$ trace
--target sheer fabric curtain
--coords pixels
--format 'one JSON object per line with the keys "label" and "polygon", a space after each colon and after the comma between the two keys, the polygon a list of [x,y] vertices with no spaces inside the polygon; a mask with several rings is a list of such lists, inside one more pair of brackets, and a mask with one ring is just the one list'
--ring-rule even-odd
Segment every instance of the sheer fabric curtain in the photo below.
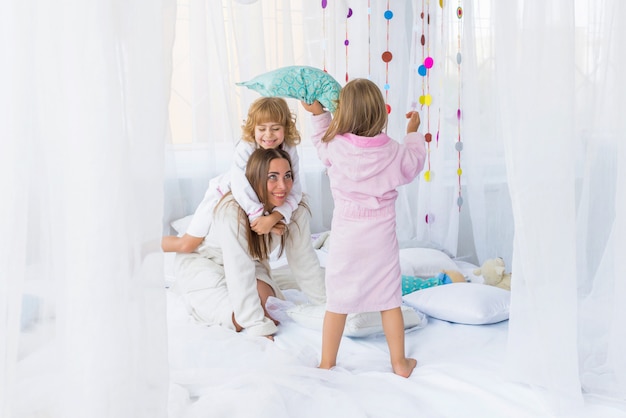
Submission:
{"label": "sheer fabric curtain", "polygon": [[[422,113],[422,132],[438,136],[431,149],[432,180],[428,182],[421,178],[401,189],[397,207],[399,239],[406,245],[425,243],[442,248],[456,256],[460,212],[457,205],[458,187],[456,143],[459,75],[456,66],[456,27],[449,24],[455,18],[455,10],[449,7],[444,10],[434,2],[424,5],[419,2],[393,2],[389,5],[392,16],[386,15],[388,5],[384,2],[327,2],[326,8],[319,2],[288,0],[259,1],[229,0],[216,1],[179,0],[171,112],[174,141],[167,151],[167,181],[164,226],[168,232],[168,222],[192,213],[202,197],[210,178],[228,169],[234,146],[240,137],[240,126],[250,104],[260,94],[234,84],[284,66],[307,65],[324,69],[344,85],[347,79],[362,77],[373,79],[383,91],[391,108],[387,133],[400,142],[406,133],[406,111],[417,108]],[[313,214],[312,228],[317,232],[329,229],[332,201],[323,169],[310,142],[309,114],[303,111],[297,100],[287,99],[292,111],[297,115],[302,141],[299,152],[301,177]],[[436,60],[430,76],[430,91],[425,77],[419,76],[416,69],[429,54]],[[434,102],[430,107],[419,104],[418,97],[431,93]],[[448,83],[454,86],[454,94],[446,101],[441,88]],[[381,57],[388,50],[393,58],[387,64]],[[419,38],[424,31],[429,41],[422,46]],[[185,126],[192,126],[186,133]]]}
{"label": "sheer fabric curtain", "polygon": [[[172,90],[169,112],[173,135],[166,149],[165,231],[169,232],[169,222],[193,212],[203,196],[209,179],[227,170],[231,161],[235,138],[239,137],[240,125],[244,116],[240,108],[238,95],[233,94],[234,84],[238,77],[232,68],[238,68],[236,57],[230,55],[237,50],[232,36],[234,15],[233,7],[225,8],[222,1],[178,0],[173,51]],[[252,41],[263,42],[263,31],[255,31],[255,25],[245,26],[249,28]],[[264,51],[257,44],[254,51]]]}
{"label": "sheer fabric curtain", "polygon": [[513,377],[536,387],[552,401],[555,408],[562,413],[578,407],[583,399],[601,396],[624,400],[626,396],[626,365],[622,354],[626,348],[626,335],[620,322],[625,312],[626,289],[621,278],[620,260],[623,256],[624,212],[624,133],[625,125],[623,99],[626,85],[618,70],[625,65],[623,51],[626,33],[618,18],[624,14],[626,5],[619,1],[588,2],[563,0],[544,3],[525,1],[510,3],[492,2],[495,51],[496,99],[499,110],[494,121],[503,140],[515,226],[512,302],[509,336],[509,357]]}
{"label": "sheer fabric curtain", "polygon": [[0,194],[2,198],[0,232],[0,328],[2,340],[0,362],[0,414],[4,417],[165,417],[167,413],[167,350],[162,258],[160,246],[163,194],[163,146],[168,132],[167,111],[171,41],[175,6],[171,1],[134,0],[105,2],[85,1],[42,2],[38,1],[6,2],[0,15],[2,65],[0,105]]}
{"label": "sheer fabric curtain", "polygon": [[469,261],[480,264],[487,259],[498,257],[503,258],[509,271],[512,265],[514,224],[504,150],[505,146],[501,134],[502,126],[496,72],[496,53],[495,46],[498,39],[494,17],[493,5],[489,2],[463,2],[463,29],[461,36],[463,58],[462,63],[462,101],[463,113],[462,126],[464,134],[463,174],[466,202],[460,221],[459,247],[467,249],[462,254],[474,251],[475,258]]}
{"label": "sheer fabric curtain", "polygon": [[626,143],[624,136],[626,121],[623,115],[626,110],[623,100],[626,94],[626,84],[622,70],[626,64],[623,51],[626,46],[626,31],[617,18],[626,12],[626,4],[614,0],[601,3],[602,8],[590,1],[578,3],[576,11],[579,20],[588,25],[579,37],[582,51],[576,64],[582,74],[577,80],[576,112],[578,145],[576,154],[579,201],[576,216],[577,245],[576,250],[579,310],[579,363],[582,387],[585,392],[626,399],[626,360],[622,354],[626,348],[626,337],[620,320],[626,313],[626,285],[622,277],[621,263],[626,252],[626,245],[621,238],[626,232]]}
{"label": "sheer fabric curtain", "polygon": [[[443,249],[452,255],[467,256],[472,249],[458,249],[459,223],[461,212],[457,204],[459,181],[457,173],[458,154],[455,148],[458,138],[457,113],[460,97],[460,76],[456,62],[458,26],[450,25],[457,20],[455,11],[452,7],[441,8],[437,2],[374,2],[333,1],[323,10],[317,2],[302,2],[305,11],[307,55],[312,59],[306,65],[323,66],[343,85],[352,78],[369,78],[380,87],[390,108],[387,133],[397,141],[401,141],[406,133],[406,111],[419,110],[421,118],[420,132],[432,135],[427,163],[422,175],[412,183],[399,189],[397,205],[398,238],[403,246],[427,245]],[[433,58],[433,63],[426,76],[419,75],[418,69],[428,58]],[[305,148],[303,154],[317,158],[314,150]],[[427,96],[432,100],[429,105],[419,99]],[[389,62],[384,58],[387,53],[392,54]]]}
{"label": "sheer fabric curtain", "polygon": [[[166,185],[164,230],[170,233],[169,223],[194,212],[205,192],[211,178],[230,169],[234,148],[241,136],[241,124],[246,117],[249,105],[259,97],[258,93],[235,84],[271,70],[290,65],[321,65],[321,54],[311,53],[320,59],[314,63],[309,57],[310,51],[302,46],[307,44],[307,30],[303,23],[311,17],[303,10],[305,2],[224,0],[218,1],[192,0],[178,0],[172,82],[172,100],[170,104],[170,118],[172,122],[172,143],[166,148]],[[311,147],[310,152],[300,152],[302,179],[307,193],[320,195],[323,185],[320,165]],[[315,218],[313,224],[316,230],[321,231],[329,228],[328,213],[324,217],[323,205],[319,199],[311,199],[309,203]],[[307,115],[302,114],[298,101],[289,99],[288,104],[297,117],[303,145],[307,145],[306,128]],[[311,42],[314,49],[320,47],[321,36],[317,33],[318,40]]]}

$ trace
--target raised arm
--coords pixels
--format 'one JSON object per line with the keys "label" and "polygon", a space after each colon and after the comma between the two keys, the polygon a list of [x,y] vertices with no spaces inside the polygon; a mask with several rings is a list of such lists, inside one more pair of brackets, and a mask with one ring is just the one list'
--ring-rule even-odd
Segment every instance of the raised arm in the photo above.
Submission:
{"label": "raised arm", "polygon": [[312,104],[306,104],[306,102],[301,102],[303,107],[313,115],[311,119],[312,123],[313,132],[311,139],[317,150],[318,156],[323,164],[328,167],[331,163],[327,155],[327,143],[322,142],[321,140],[329,126],[331,121],[331,116],[330,112],[325,111],[319,102],[316,101]]}
{"label": "raised arm", "polygon": [[399,166],[404,179],[402,183],[410,182],[421,172],[425,164],[426,154],[425,139],[423,135],[417,131],[420,125],[420,120],[419,113],[415,111],[411,111],[406,114],[407,121],[407,134],[404,139],[404,150],[399,154],[401,159]]}

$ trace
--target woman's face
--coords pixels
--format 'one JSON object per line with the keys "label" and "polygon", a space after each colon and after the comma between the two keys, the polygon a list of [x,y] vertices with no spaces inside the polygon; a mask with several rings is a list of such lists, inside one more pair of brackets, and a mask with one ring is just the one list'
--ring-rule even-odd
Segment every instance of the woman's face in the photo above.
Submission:
{"label": "woman's face", "polygon": [[284,142],[285,134],[285,128],[282,124],[274,122],[268,122],[266,123],[262,123],[255,126],[255,141],[261,148],[268,149],[274,149],[280,146]]}
{"label": "woman's face", "polygon": [[281,158],[274,158],[269,165],[269,170],[267,178],[267,184],[269,204],[275,207],[282,205],[292,189],[293,183],[291,168],[288,160]]}

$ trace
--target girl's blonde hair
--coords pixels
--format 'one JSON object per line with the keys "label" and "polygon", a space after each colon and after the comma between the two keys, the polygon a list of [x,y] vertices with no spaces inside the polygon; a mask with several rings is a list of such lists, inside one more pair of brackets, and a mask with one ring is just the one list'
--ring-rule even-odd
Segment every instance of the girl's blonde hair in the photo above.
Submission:
{"label": "girl's blonde hair", "polygon": [[373,137],[381,133],[387,124],[387,111],[385,102],[382,93],[376,84],[366,79],[358,78],[350,81],[341,89],[338,100],[337,107],[333,118],[325,134],[322,139],[323,142],[329,142],[338,134],[352,133],[359,136],[368,137]]}
{"label": "girl's blonde hair", "polygon": [[299,144],[301,139],[300,134],[296,126],[296,117],[289,108],[286,101],[282,98],[276,97],[262,97],[253,102],[249,107],[247,119],[242,127],[242,139],[247,142],[255,144],[255,126],[264,123],[272,122],[281,124],[285,130],[285,134],[284,143],[290,146],[295,146]]}

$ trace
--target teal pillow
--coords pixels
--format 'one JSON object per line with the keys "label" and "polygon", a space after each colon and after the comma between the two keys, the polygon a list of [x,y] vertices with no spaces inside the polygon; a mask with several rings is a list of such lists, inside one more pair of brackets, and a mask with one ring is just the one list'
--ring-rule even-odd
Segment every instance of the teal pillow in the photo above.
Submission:
{"label": "teal pillow", "polygon": [[435,277],[427,278],[422,278],[413,276],[401,275],[402,283],[402,294],[403,296],[414,292],[423,289],[444,284],[446,284],[445,279],[446,275],[443,273],[441,273]]}
{"label": "teal pillow", "polygon": [[248,81],[236,83],[239,86],[244,86],[259,93],[263,96],[268,97],[275,97],[292,98],[300,100],[310,104],[317,100],[327,109],[333,114],[336,109],[336,105],[341,87],[339,83],[330,75],[326,72],[317,68],[305,66],[287,66],[260,75]]}

